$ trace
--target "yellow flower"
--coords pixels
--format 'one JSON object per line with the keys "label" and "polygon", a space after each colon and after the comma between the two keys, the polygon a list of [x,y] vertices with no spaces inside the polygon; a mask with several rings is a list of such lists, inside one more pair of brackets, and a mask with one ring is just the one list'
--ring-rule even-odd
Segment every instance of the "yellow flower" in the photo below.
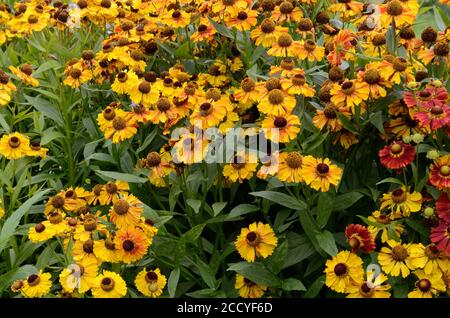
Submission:
{"label": "yellow flower", "polygon": [[254,222],[247,228],[242,228],[240,234],[237,238],[235,242],[235,246],[242,258],[249,262],[254,262],[257,256],[258,257],[266,258],[272,254],[274,250],[277,245],[278,240],[273,231],[270,225],[259,222]]}
{"label": "yellow flower", "polygon": [[132,71],[124,72],[119,72],[116,77],[112,85],[111,84],[111,89],[115,92],[119,94],[129,94],[131,90],[131,88],[137,85],[139,80],[138,79],[137,75],[131,70]]}
{"label": "yellow flower", "polygon": [[256,11],[247,9],[244,10],[236,8],[232,8],[229,10],[227,10],[227,14],[225,18],[225,23],[226,21],[227,26],[234,27],[242,31],[246,31],[250,29],[257,24],[257,20],[258,14]]}
{"label": "yellow flower", "polygon": [[2,203],[2,201],[0,198],[0,220],[4,217],[5,213]]}
{"label": "yellow flower", "polygon": [[148,218],[147,219],[143,217],[142,216],[140,224],[137,226],[141,229],[142,229],[150,241],[150,244],[153,238],[158,232],[158,227],[157,229],[154,225],[154,221]]}
{"label": "yellow flower", "polygon": [[122,228],[116,233],[114,241],[115,245],[117,249],[117,255],[120,260],[125,263],[129,264],[137,261],[143,258],[147,253],[148,248],[150,244],[150,241],[143,231],[138,228],[127,227],[129,228]]}
{"label": "yellow flower", "polygon": [[51,212],[47,215],[47,217],[49,222],[48,225],[49,229],[57,236],[59,236],[63,234],[69,230],[68,223],[64,221],[64,216],[61,212],[55,211]]}
{"label": "yellow flower", "polygon": [[410,193],[405,185],[391,192],[384,194],[383,195],[380,207],[380,211],[381,210],[388,208],[393,212],[393,216],[396,217],[404,216],[405,217],[409,216],[411,212],[416,212],[420,211],[422,202],[422,195],[418,192],[414,192]]}
{"label": "yellow flower", "polygon": [[110,219],[116,226],[120,228],[130,226],[134,226],[139,224],[140,218],[143,211],[143,207],[141,201],[131,194],[122,194],[121,198],[115,201],[109,212],[110,214]]}
{"label": "yellow flower", "polygon": [[109,182],[103,187],[102,188],[100,192],[99,199],[101,205],[108,205],[120,199],[120,196],[128,191],[129,191],[129,186],[127,182],[119,180],[118,180],[114,182]]}
{"label": "yellow flower", "polygon": [[348,251],[341,251],[330,260],[326,260],[326,267],[324,271],[326,274],[325,284],[331,289],[339,293],[350,292],[352,285],[362,285],[363,281],[364,271],[362,266],[363,262],[359,256]]}
{"label": "yellow flower", "polygon": [[36,244],[37,243],[45,241],[55,236],[55,232],[54,231],[50,226],[50,222],[48,221],[44,221],[44,222],[36,224],[34,227],[30,227],[28,231],[28,237],[30,241]]}
{"label": "yellow flower", "polygon": [[298,152],[284,152],[280,154],[280,158],[279,169],[277,176],[280,181],[300,183],[303,182],[302,170],[303,158]]}
{"label": "yellow flower", "polygon": [[15,66],[10,66],[9,68],[13,74],[17,76],[21,81],[27,85],[31,85],[31,86],[35,87],[39,86],[39,81],[32,77],[32,70],[33,72],[32,66],[28,64],[24,64],[19,68],[13,67]]}
{"label": "yellow flower", "polygon": [[152,184],[158,187],[163,187],[167,186],[166,182],[164,178],[174,171],[174,169],[170,163],[171,159],[169,151],[160,155],[156,152],[150,152],[145,159],[142,159],[141,162],[142,166],[150,170],[149,179]]}
{"label": "yellow flower", "polygon": [[109,271],[105,271],[96,278],[91,290],[92,294],[95,298],[119,298],[124,297],[127,293],[127,287],[125,282],[122,277],[118,274],[114,272]]}
{"label": "yellow flower", "polygon": [[354,114],[354,108],[360,104],[364,101],[368,99],[370,93],[368,84],[364,82],[360,82],[353,80],[347,80],[340,84],[333,84],[330,91],[331,97],[331,102],[338,106],[344,106],[349,107]]}
{"label": "yellow flower", "polygon": [[330,185],[337,186],[340,181],[342,174],[342,169],[332,164],[328,158],[322,159],[318,159],[311,156],[303,157],[302,169],[301,172],[305,183],[314,189],[319,191],[326,192],[329,190]]}
{"label": "yellow flower", "polygon": [[147,107],[154,105],[160,96],[160,92],[148,82],[145,79],[135,84],[128,93],[131,99],[134,103],[141,104]]}
{"label": "yellow flower", "polygon": [[426,275],[430,275],[441,270],[441,271],[445,272],[449,270],[449,261],[442,252],[440,252],[434,244],[432,244],[425,246],[420,243],[418,244],[412,244],[410,249],[412,261],[415,267],[419,269],[423,269],[423,271]]}
{"label": "yellow flower", "polygon": [[256,170],[258,165],[257,160],[249,155],[246,156],[236,155],[233,160],[234,163],[226,164],[223,169],[223,175],[231,181],[234,182],[239,181],[241,184],[243,181],[251,178]]}
{"label": "yellow flower", "polygon": [[251,37],[257,46],[260,45],[264,46],[266,48],[271,48],[272,44],[276,42],[279,36],[284,33],[285,35],[289,30],[285,27],[278,26],[271,20],[267,18],[262,21],[261,24],[251,31]]}
{"label": "yellow flower", "polygon": [[24,283],[23,287],[21,288],[21,292],[25,298],[41,298],[49,293],[52,286],[51,277],[51,273],[44,273],[41,271],[37,274],[33,274],[28,277],[23,283]]}
{"label": "yellow flower", "polygon": [[88,263],[83,265],[82,263],[77,263],[66,268],[61,272],[59,277],[59,281],[65,292],[73,293],[76,288],[80,294],[84,293],[91,289],[95,282],[95,280],[98,274],[98,264],[94,263]]}
{"label": "yellow flower", "polygon": [[379,211],[374,211],[371,216],[368,216],[369,221],[377,224],[376,226],[370,225],[368,228],[371,233],[375,238],[381,230],[381,239],[382,243],[386,242],[390,239],[394,239],[389,237],[389,227],[393,228],[395,232],[399,239],[401,235],[404,231],[404,226],[395,222],[391,219],[390,215],[383,214]]}
{"label": "yellow flower", "polygon": [[267,286],[259,285],[239,274],[236,274],[235,288],[238,290],[240,297],[247,298],[261,298],[266,290],[267,290]]}
{"label": "yellow flower", "polygon": [[152,270],[148,270],[144,269],[140,271],[136,277],[135,282],[136,288],[144,295],[148,297],[155,298],[160,296],[163,292],[163,290],[166,284],[166,277],[162,274],[160,272],[159,268]]}
{"label": "yellow flower", "polygon": [[296,138],[298,133],[300,132],[300,120],[298,116],[291,114],[287,114],[283,116],[277,116],[269,115],[263,120],[261,125],[265,134],[266,138],[275,142],[286,143]]}
{"label": "yellow flower", "polygon": [[82,69],[78,68],[78,65],[74,66],[70,66],[65,72],[66,76],[67,76],[65,80],[63,82],[64,84],[73,88],[78,88],[82,84],[87,82],[92,79],[93,75],[91,71],[88,69]]}
{"label": "yellow flower", "polygon": [[105,239],[99,240],[94,241],[94,253],[97,259],[102,260],[100,261],[105,262],[116,263],[120,261],[120,260],[118,256],[118,250],[115,245],[114,240],[113,241],[114,237],[109,236]]}
{"label": "yellow flower", "polygon": [[408,294],[408,298],[433,298],[433,296],[437,296],[440,292],[446,292],[446,285],[443,277],[442,272],[438,271],[428,274],[424,274],[426,273],[422,270],[418,270],[413,273],[418,277],[418,281],[416,283],[416,289]]}
{"label": "yellow flower", "polygon": [[279,153],[275,152],[260,159],[262,165],[258,171],[256,176],[261,179],[266,179],[270,176],[275,176],[278,171],[279,163]]}
{"label": "yellow flower", "polygon": [[263,113],[268,115],[281,116],[285,115],[287,113],[291,113],[296,105],[296,101],[294,97],[285,94],[282,90],[278,89],[273,89],[268,92],[261,100],[258,105],[259,111]]}
{"label": "yellow flower", "polygon": [[280,80],[283,90],[285,90],[288,94],[293,95],[302,95],[306,97],[313,97],[315,93],[315,92],[314,88],[310,87],[306,81],[304,74],[303,74],[299,72],[295,74],[288,79],[289,78],[284,78]]}
{"label": "yellow flower", "polygon": [[191,124],[201,129],[205,129],[216,126],[223,120],[227,113],[227,109],[213,100],[206,100],[203,102],[198,104],[191,115],[190,120]]}
{"label": "yellow flower", "polygon": [[379,273],[378,276],[375,276],[375,272],[371,272],[367,272],[367,280],[360,284],[353,284],[348,287],[346,292],[348,293],[347,298],[390,298],[391,294],[388,290],[392,287],[387,283],[388,277],[382,273]]}
{"label": "yellow flower", "polygon": [[134,119],[130,118],[127,113],[127,116],[122,116],[117,113],[116,114],[110,125],[106,129],[102,129],[106,139],[112,139],[112,143],[118,143],[133,137],[137,132],[137,125]]}
{"label": "yellow flower", "polygon": [[399,242],[392,240],[388,240],[387,243],[390,247],[382,247],[382,248],[378,255],[378,261],[382,268],[384,272],[392,276],[398,276],[401,274],[404,279],[410,274],[410,270],[412,270],[416,268],[412,261],[411,252],[411,244],[403,244]]}
{"label": "yellow flower", "polygon": [[97,258],[94,253],[94,240],[90,239],[84,242],[80,241],[76,241],[73,245],[72,253],[73,259],[77,262],[84,264],[92,263],[99,264],[100,262]]}
{"label": "yellow flower", "polygon": [[317,46],[317,45],[314,41],[309,39],[309,40],[304,41],[300,41],[296,47],[296,51],[298,58],[304,60],[306,59],[311,62],[316,61],[320,61],[323,59],[325,52],[325,48],[323,47]]}
{"label": "yellow flower", "polygon": [[8,135],[4,134],[0,140],[0,154],[8,159],[19,159],[27,156],[30,149],[30,145],[28,137],[25,136],[17,132]]}

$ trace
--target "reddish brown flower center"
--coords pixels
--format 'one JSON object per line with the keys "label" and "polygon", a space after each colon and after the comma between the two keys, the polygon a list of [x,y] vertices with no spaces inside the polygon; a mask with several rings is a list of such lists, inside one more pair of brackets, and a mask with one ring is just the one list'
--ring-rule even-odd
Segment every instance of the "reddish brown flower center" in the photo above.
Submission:
{"label": "reddish brown flower center", "polygon": [[353,82],[351,81],[345,81],[341,86],[342,90],[345,95],[351,95],[355,90],[355,86]]}
{"label": "reddish brown flower center", "polygon": [[63,197],[59,195],[57,195],[52,199],[51,203],[54,208],[59,209],[63,207],[65,203],[65,201]]}
{"label": "reddish brown flower center", "polygon": [[44,224],[40,223],[36,224],[34,228],[37,233],[42,233],[46,228]]}
{"label": "reddish brown flower center", "polygon": [[94,253],[93,252],[94,246],[94,242],[90,239],[85,242],[84,242],[82,247],[84,252],[88,254]]}
{"label": "reddish brown flower center", "polygon": [[392,16],[399,16],[402,14],[403,10],[403,8],[400,1],[396,0],[391,0],[387,5],[387,13]]}
{"label": "reddish brown flower center", "polygon": [[425,279],[420,279],[418,283],[418,288],[423,292],[428,292],[431,288],[431,282],[427,279],[423,278]]}
{"label": "reddish brown flower center", "polygon": [[242,11],[238,13],[237,18],[240,20],[246,20],[248,17],[247,13],[243,11]]}
{"label": "reddish brown flower center", "polygon": [[114,211],[119,215],[124,215],[128,213],[130,207],[127,201],[122,199],[120,199],[116,201],[113,206]]}
{"label": "reddish brown flower center", "polygon": [[114,289],[114,284],[115,286],[113,279],[109,278],[110,277],[107,277],[103,278],[100,285],[103,290],[106,291],[110,291]]}
{"label": "reddish brown flower center", "polygon": [[129,240],[125,240],[124,242],[123,240],[122,246],[125,251],[130,252],[134,249],[135,245],[133,241]]}
{"label": "reddish brown flower center", "polygon": [[286,160],[286,162],[288,166],[292,169],[296,169],[301,167],[302,163],[302,159],[301,155],[296,152],[291,152],[287,155]]}
{"label": "reddish brown flower center", "polygon": [[121,117],[115,117],[112,122],[112,125],[115,130],[121,130],[125,129],[127,125],[126,120]]}
{"label": "reddish brown flower center", "polygon": [[115,117],[115,113],[114,109],[113,109],[109,107],[107,108],[103,111],[103,115],[104,119],[105,119],[109,121],[113,120]]}
{"label": "reddish brown flower center", "polygon": [[329,166],[327,164],[323,163],[319,163],[316,168],[317,172],[321,175],[326,175],[329,171]]}
{"label": "reddish brown flower center", "polygon": [[431,113],[434,115],[439,115],[443,114],[444,111],[442,107],[440,106],[433,106],[431,109]]}
{"label": "reddish brown flower center", "polygon": [[284,95],[282,91],[278,89],[274,89],[270,91],[268,95],[268,99],[271,104],[276,105],[282,104],[284,100]]}
{"label": "reddish brown flower center", "polygon": [[287,124],[287,122],[286,118],[282,117],[277,117],[274,119],[274,123],[275,127],[280,128],[282,128],[286,126]]}
{"label": "reddish brown flower center", "polygon": [[257,232],[251,231],[246,235],[246,239],[247,243],[251,246],[255,246],[260,243],[260,238]]}
{"label": "reddish brown flower center", "polygon": [[20,145],[20,139],[18,137],[14,136],[10,138],[9,139],[8,143],[11,148],[18,148]]}
{"label": "reddish brown flower center", "polygon": [[149,83],[145,81],[144,81],[139,84],[138,89],[142,94],[148,94],[150,92],[151,88],[151,87],[150,83]]}
{"label": "reddish brown flower center", "polygon": [[150,283],[150,282],[154,282],[157,281],[158,277],[158,276],[155,272],[151,271],[147,272],[147,273],[145,277],[145,280]]}
{"label": "reddish brown flower center", "polygon": [[34,286],[38,285],[40,281],[40,277],[37,275],[35,274],[30,275],[27,279],[27,281],[30,286]]}
{"label": "reddish brown flower center", "polygon": [[405,191],[403,191],[400,187],[392,192],[392,199],[394,203],[401,203],[405,201],[406,199],[406,195]]}
{"label": "reddish brown flower center", "polygon": [[400,262],[404,261],[409,255],[407,249],[400,245],[396,245],[392,250],[392,257],[395,261]]}
{"label": "reddish brown flower center", "polygon": [[280,35],[278,39],[278,44],[279,46],[284,48],[288,47],[293,43],[293,39],[292,38],[289,34],[284,34],[284,33]]}
{"label": "reddish brown flower center", "polygon": [[280,6],[280,12],[283,14],[290,14],[294,10],[294,6],[293,5],[290,1],[284,1]]}
{"label": "reddish brown flower center", "polygon": [[343,263],[338,263],[334,268],[334,273],[338,276],[342,276],[346,274],[348,269],[346,265]]}

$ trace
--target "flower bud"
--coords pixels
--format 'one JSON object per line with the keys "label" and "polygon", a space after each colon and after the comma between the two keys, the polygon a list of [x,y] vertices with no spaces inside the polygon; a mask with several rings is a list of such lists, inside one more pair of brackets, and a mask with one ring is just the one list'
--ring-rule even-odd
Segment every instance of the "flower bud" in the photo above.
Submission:
{"label": "flower bud", "polygon": [[438,150],[429,150],[426,155],[427,158],[433,160],[438,159],[440,155]]}

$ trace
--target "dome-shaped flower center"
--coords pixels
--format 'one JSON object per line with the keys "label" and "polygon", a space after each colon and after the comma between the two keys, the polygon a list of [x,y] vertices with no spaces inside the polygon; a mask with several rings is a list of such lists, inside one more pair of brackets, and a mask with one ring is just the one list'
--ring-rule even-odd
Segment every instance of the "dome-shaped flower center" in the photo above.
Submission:
{"label": "dome-shaped flower center", "polygon": [[65,201],[63,197],[59,195],[57,195],[52,199],[51,203],[54,208],[59,209],[63,207],[65,203]]}
{"label": "dome-shaped flower center", "polygon": [[395,203],[401,203],[405,201],[406,201],[406,193],[403,189],[399,188],[392,192],[392,201]]}
{"label": "dome-shaped flower center", "polygon": [[83,225],[86,232],[87,231],[91,232],[97,229],[97,223],[95,219],[93,218],[87,218],[89,219],[85,220]]}
{"label": "dome-shaped flower center", "polygon": [[444,111],[442,107],[440,106],[433,106],[431,109],[431,113],[434,115],[439,115],[443,114]]}
{"label": "dome-shaped flower center", "polygon": [[326,118],[330,119],[334,119],[338,117],[337,116],[335,109],[332,107],[326,107],[324,110],[324,114]]}
{"label": "dome-shaped flower center", "polygon": [[284,100],[284,95],[282,91],[278,89],[274,89],[270,91],[268,95],[268,99],[271,104],[276,105],[282,104]]}
{"label": "dome-shaped flower center", "polygon": [[377,46],[381,46],[385,44],[386,44],[386,36],[383,34],[376,34],[376,35],[372,37],[372,43],[373,45],[379,47]]}
{"label": "dome-shaped flower center", "polygon": [[206,25],[202,24],[200,24],[197,30],[198,30],[199,33],[205,32],[206,31],[208,27]]}
{"label": "dome-shaped flower center", "polygon": [[265,84],[265,88],[269,91],[271,91],[275,89],[279,89],[281,88],[281,84],[279,80],[280,79],[274,78],[270,78]]}
{"label": "dome-shaped flower center", "polygon": [[128,77],[127,73],[123,72],[120,72],[117,76],[118,81],[122,83],[126,82],[128,78]]}
{"label": "dome-shaped flower center", "polygon": [[257,232],[251,231],[246,235],[246,239],[247,243],[251,246],[257,246],[255,245],[259,244],[260,240],[259,234]]}
{"label": "dome-shaped flower center", "polygon": [[78,224],[78,222],[76,218],[69,218],[67,222],[69,226],[74,227]]}
{"label": "dome-shaped flower center", "polygon": [[103,111],[103,115],[104,119],[108,120],[109,121],[113,120],[114,119],[116,114],[115,113],[114,109],[109,107],[107,108]]}
{"label": "dome-shaped flower center", "polygon": [[37,233],[42,233],[46,228],[44,224],[40,223],[36,224],[34,228]]}
{"label": "dome-shaped flower center", "polygon": [[329,171],[329,166],[327,164],[323,163],[319,163],[316,168],[317,172],[321,175],[326,175]]}
{"label": "dome-shaped flower center", "polygon": [[94,246],[94,242],[90,239],[83,243],[83,244],[82,248],[84,252],[88,254],[92,254],[93,252]]}
{"label": "dome-shaped flower center", "polygon": [[121,130],[125,129],[127,125],[125,119],[124,119],[121,117],[115,117],[112,122],[112,125],[115,130]]}
{"label": "dome-shaped flower center", "polygon": [[275,29],[275,24],[269,19],[265,19],[261,24],[261,28],[262,32],[267,34],[272,33]]}
{"label": "dome-shaped flower center", "polygon": [[280,6],[279,8],[281,13],[284,14],[291,14],[294,9],[294,8],[293,4],[289,1],[284,1]]}
{"label": "dome-shaped flower center", "polygon": [[371,297],[373,295],[374,291],[374,289],[369,287],[367,283],[363,283],[360,288],[361,294],[365,297]]}
{"label": "dome-shaped flower center", "polygon": [[109,291],[113,290],[115,284],[113,279],[108,277],[106,277],[101,280],[101,284],[100,285],[103,290],[108,292]]}
{"label": "dome-shaped flower center", "polygon": [[313,40],[307,39],[309,40],[306,40],[304,44],[304,48],[308,51],[312,52],[316,48],[316,44]]}
{"label": "dome-shaped flower center", "polygon": [[368,69],[368,70],[364,72],[364,81],[369,84],[375,84],[379,82],[381,78],[380,74],[379,74],[378,70],[374,69]]}
{"label": "dome-shaped flower center", "polygon": [[283,59],[280,65],[282,69],[287,70],[293,70],[294,68],[294,63],[292,59],[286,58],[284,59]]}
{"label": "dome-shaped flower center", "polygon": [[128,213],[130,207],[128,202],[127,201],[123,199],[120,199],[116,201],[113,206],[114,211],[119,215],[124,215]]}
{"label": "dome-shaped flower center", "polygon": [[392,257],[395,261],[400,262],[404,261],[409,255],[407,249],[400,245],[398,245],[392,248]]}
{"label": "dome-shaped flower center", "polygon": [[181,17],[181,12],[177,10],[172,13],[172,17],[175,19],[177,19]]}
{"label": "dome-shaped flower center", "polygon": [[12,137],[10,137],[8,143],[11,148],[18,148],[20,145],[20,139],[18,137],[14,136]]}
{"label": "dome-shaped flower center", "polygon": [[29,64],[25,64],[21,66],[20,69],[22,72],[29,76],[32,75],[33,70],[31,65]]}
{"label": "dome-shaped flower center", "polygon": [[51,224],[58,224],[62,222],[63,220],[63,218],[61,214],[55,211],[56,212],[51,212],[48,217],[48,221],[49,220]]}
{"label": "dome-shaped flower center", "polygon": [[244,168],[246,164],[245,162],[245,158],[241,156],[238,155],[234,157],[232,165],[234,169],[239,170]]}
{"label": "dome-shaped flower center", "polygon": [[108,182],[105,186],[105,190],[110,194],[114,194],[117,193],[118,189],[117,185],[116,184],[112,182]]}
{"label": "dome-shaped flower center", "polygon": [[254,81],[250,78],[249,79],[248,77],[241,81],[241,87],[244,92],[250,92],[254,90],[256,85]]}
{"label": "dome-shaped flower center", "polygon": [[34,15],[30,15],[28,18],[28,23],[32,24],[36,24],[38,21],[38,17]]}
{"label": "dome-shaped flower center", "polygon": [[351,95],[355,90],[355,86],[353,82],[351,81],[345,81],[342,85],[341,83],[341,88],[344,94],[347,95]]}
{"label": "dome-shaped flower center", "polygon": [[158,276],[154,271],[151,271],[147,272],[145,276],[145,280],[149,283],[151,283],[157,281],[158,277]]}
{"label": "dome-shaped flower center", "polygon": [[282,117],[277,117],[274,119],[274,123],[275,127],[280,128],[282,128],[286,126],[287,124],[287,122],[286,118]]}
{"label": "dome-shaped flower center", "polygon": [[400,57],[396,57],[393,62],[393,66],[394,70],[398,72],[402,72],[406,70],[407,68],[407,63],[405,59]]}
{"label": "dome-shaped flower center", "polygon": [[302,86],[306,82],[305,78],[303,74],[295,74],[292,78],[292,80],[291,78],[293,84],[297,86]]}
{"label": "dome-shaped flower center", "polygon": [[418,283],[418,288],[423,292],[428,292],[431,288],[431,283],[428,279],[422,278],[424,279],[420,279]]}
{"label": "dome-shaped flower center", "polygon": [[346,274],[348,269],[347,265],[346,265],[343,263],[338,263],[334,268],[334,273],[338,276],[342,276]]}
{"label": "dome-shaped flower center", "polygon": [[444,165],[440,167],[439,171],[440,175],[444,176],[446,177],[450,175],[450,166],[446,165]]}
{"label": "dome-shaped flower center", "polygon": [[351,247],[355,249],[359,248],[361,244],[360,240],[355,237],[351,237],[348,242]]}
{"label": "dome-shaped flower center", "polygon": [[311,20],[307,18],[301,18],[299,22],[298,23],[298,29],[301,31],[309,31],[313,28],[313,24]]}
{"label": "dome-shaped flower center", "polygon": [[440,253],[436,246],[434,245],[430,245],[426,247],[425,252],[425,253],[429,259],[436,259],[440,257]]}
{"label": "dome-shaped flower center", "polygon": [[286,162],[288,166],[292,169],[296,169],[301,167],[302,163],[302,159],[301,155],[296,152],[291,152],[287,155],[286,160]]}
{"label": "dome-shaped flower center", "polygon": [[284,48],[288,47],[293,43],[293,39],[292,38],[289,34],[284,34],[284,33],[279,36],[278,41],[277,41],[279,46]]}
{"label": "dome-shaped flower center", "polygon": [[390,148],[392,154],[399,154],[401,153],[403,149],[402,145],[398,143],[395,143],[391,145]]}
{"label": "dome-shaped flower center", "polygon": [[149,167],[153,167],[157,166],[161,163],[161,159],[160,155],[156,152],[150,152],[147,156],[146,161],[147,159],[147,164]]}
{"label": "dome-shaped flower center", "polygon": [[403,8],[401,2],[397,0],[392,0],[387,4],[387,8],[386,10],[389,15],[394,16],[399,16],[402,14],[403,10]]}
{"label": "dome-shaped flower center", "polygon": [[143,94],[148,94],[150,92],[151,88],[151,87],[150,83],[149,83],[145,81],[144,81],[140,83],[138,87],[139,92],[141,92]]}
{"label": "dome-shaped flower center", "polygon": [[248,17],[247,13],[243,11],[240,11],[237,16],[238,19],[243,21],[247,19]]}
{"label": "dome-shaped flower center", "polygon": [[29,286],[34,286],[38,285],[40,281],[40,277],[38,275],[34,274],[30,275],[27,279],[27,283],[28,281]]}
{"label": "dome-shaped flower center", "polygon": [[165,112],[169,110],[171,106],[171,104],[168,98],[164,97],[160,97],[156,104],[158,110],[162,112]]}
{"label": "dome-shaped flower center", "polygon": [[82,74],[81,70],[77,69],[78,68],[74,68],[69,72],[71,73],[69,73],[72,78],[77,79],[82,75]]}
{"label": "dome-shaped flower center", "polygon": [[212,112],[213,108],[211,103],[207,102],[200,104],[200,113],[202,116],[206,116],[210,114]]}
{"label": "dome-shaped flower center", "polygon": [[124,240],[122,244],[123,249],[127,252],[131,252],[134,249],[135,245],[133,241],[129,240]]}

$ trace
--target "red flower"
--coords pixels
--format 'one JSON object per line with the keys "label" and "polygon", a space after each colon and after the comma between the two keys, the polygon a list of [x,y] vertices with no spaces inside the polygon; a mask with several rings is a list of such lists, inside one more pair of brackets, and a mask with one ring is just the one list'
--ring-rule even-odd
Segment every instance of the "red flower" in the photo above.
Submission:
{"label": "red flower", "polygon": [[445,126],[450,123],[450,108],[446,105],[433,101],[432,104],[423,107],[421,111],[414,114],[414,119],[418,120],[423,126],[429,126],[433,131]]}
{"label": "red flower", "polygon": [[414,159],[415,155],[415,151],[414,147],[401,141],[394,141],[394,142],[380,150],[379,153],[381,164],[389,169],[398,169],[403,168],[409,165]]}
{"label": "red flower", "polygon": [[445,222],[441,222],[441,224],[431,229],[430,240],[434,243],[438,249],[439,250],[447,254],[450,254],[450,228],[449,224]]}
{"label": "red flower", "polygon": [[346,228],[345,233],[347,241],[352,248],[353,252],[359,251],[368,253],[373,251],[376,246],[373,238],[369,230],[365,226],[358,224],[349,224]]}
{"label": "red flower", "polygon": [[429,176],[429,182],[435,187],[440,190],[446,190],[450,189],[450,155],[448,155],[437,158],[434,162],[430,167]]}
{"label": "red flower", "polygon": [[437,214],[440,218],[448,223],[450,223],[450,201],[447,193],[443,192],[438,199],[436,203],[436,210]]}
{"label": "red flower", "polygon": [[432,108],[435,105],[445,105],[447,100],[448,94],[445,88],[441,87],[442,88],[436,88],[430,86],[421,91],[415,93],[409,92],[404,92],[404,100],[405,104],[409,107],[414,107],[416,106]]}

